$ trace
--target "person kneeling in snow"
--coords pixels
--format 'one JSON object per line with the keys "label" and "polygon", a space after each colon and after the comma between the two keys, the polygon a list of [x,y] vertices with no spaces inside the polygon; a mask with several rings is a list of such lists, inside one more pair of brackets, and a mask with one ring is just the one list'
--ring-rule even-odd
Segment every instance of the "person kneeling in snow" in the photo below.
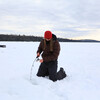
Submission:
{"label": "person kneeling in snow", "polygon": [[44,34],[44,39],[40,42],[37,52],[37,57],[41,56],[39,55],[42,54],[42,59],[39,60],[40,62],[41,63],[37,73],[37,76],[41,77],[42,75],[42,77],[49,76],[49,79],[53,81],[61,80],[62,79],[66,77],[66,74],[63,68],[59,68],[61,69],[57,72],[57,66],[58,68],[57,64],[57,60],[60,52],[60,45],[57,39],[56,35],[52,34],[52,32],[50,31],[46,31]]}

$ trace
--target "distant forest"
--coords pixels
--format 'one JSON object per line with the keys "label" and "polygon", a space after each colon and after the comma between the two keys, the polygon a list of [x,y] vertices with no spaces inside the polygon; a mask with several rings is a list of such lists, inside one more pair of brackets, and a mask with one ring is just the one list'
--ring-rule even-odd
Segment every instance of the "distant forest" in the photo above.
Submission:
{"label": "distant forest", "polygon": [[[37,42],[42,40],[44,38],[42,37],[32,36],[18,35],[7,35],[1,34],[0,37],[0,41],[35,41],[33,42],[37,41]],[[92,40],[87,39],[85,40],[75,40],[63,38],[58,38],[58,41],[61,42],[100,42],[100,41]]]}

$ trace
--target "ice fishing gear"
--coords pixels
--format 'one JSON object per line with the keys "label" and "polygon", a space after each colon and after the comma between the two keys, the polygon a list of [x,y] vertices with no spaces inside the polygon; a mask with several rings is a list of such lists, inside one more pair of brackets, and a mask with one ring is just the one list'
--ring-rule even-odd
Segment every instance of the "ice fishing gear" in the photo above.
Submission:
{"label": "ice fishing gear", "polygon": [[39,61],[40,60],[38,55],[33,62],[32,65],[30,73],[30,81],[32,78],[32,72],[34,65],[35,61]]}

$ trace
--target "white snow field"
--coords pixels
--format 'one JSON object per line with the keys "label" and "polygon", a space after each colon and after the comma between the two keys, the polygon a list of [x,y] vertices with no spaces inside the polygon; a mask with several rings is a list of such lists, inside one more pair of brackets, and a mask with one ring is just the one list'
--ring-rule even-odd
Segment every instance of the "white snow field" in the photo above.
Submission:
{"label": "white snow field", "polygon": [[39,43],[40,42],[0,42],[0,44],[6,45],[6,48],[0,48],[0,100],[100,100],[100,43],[78,43],[60,42],[61,48],[61,50],[58,61],[58,71],[60,67],[64,68],[68,76],[64,79],[60,81],[53,82],[46,77],[45,78],[39,77],[36,76],[36,74],[40,64],[39,62],[35,62],[33,67],[32,74],[32,80],[30,80],[30,73],[32,65],[33,62],[36,57],[36,53]]}

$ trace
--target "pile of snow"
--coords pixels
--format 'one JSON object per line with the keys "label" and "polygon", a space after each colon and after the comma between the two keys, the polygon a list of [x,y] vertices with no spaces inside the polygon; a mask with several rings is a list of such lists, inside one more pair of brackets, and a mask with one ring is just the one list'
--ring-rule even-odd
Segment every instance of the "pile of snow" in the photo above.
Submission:
{"label": "pile of snow", "polygon": [[32,75],[32,79],[30,82],[30,73],[33,62],[36,56],[36,53],[39,42],[0,42],[0,44],[6,45],[6,48],[0,48],[0,100],[99,100],[100,98],[100,44],[98,43],[60,43],[61,47],[61,50],[60,55],[58,61],[58,71],[61,66],[65,69],[65,70],[68,75],[68,77],[60,81],[54,82],[53,82],[47,78],[49,77],[41,78],[43,77],[37,77],[36,74],[40,64],[39,62],[35,62],[33,68]]}

